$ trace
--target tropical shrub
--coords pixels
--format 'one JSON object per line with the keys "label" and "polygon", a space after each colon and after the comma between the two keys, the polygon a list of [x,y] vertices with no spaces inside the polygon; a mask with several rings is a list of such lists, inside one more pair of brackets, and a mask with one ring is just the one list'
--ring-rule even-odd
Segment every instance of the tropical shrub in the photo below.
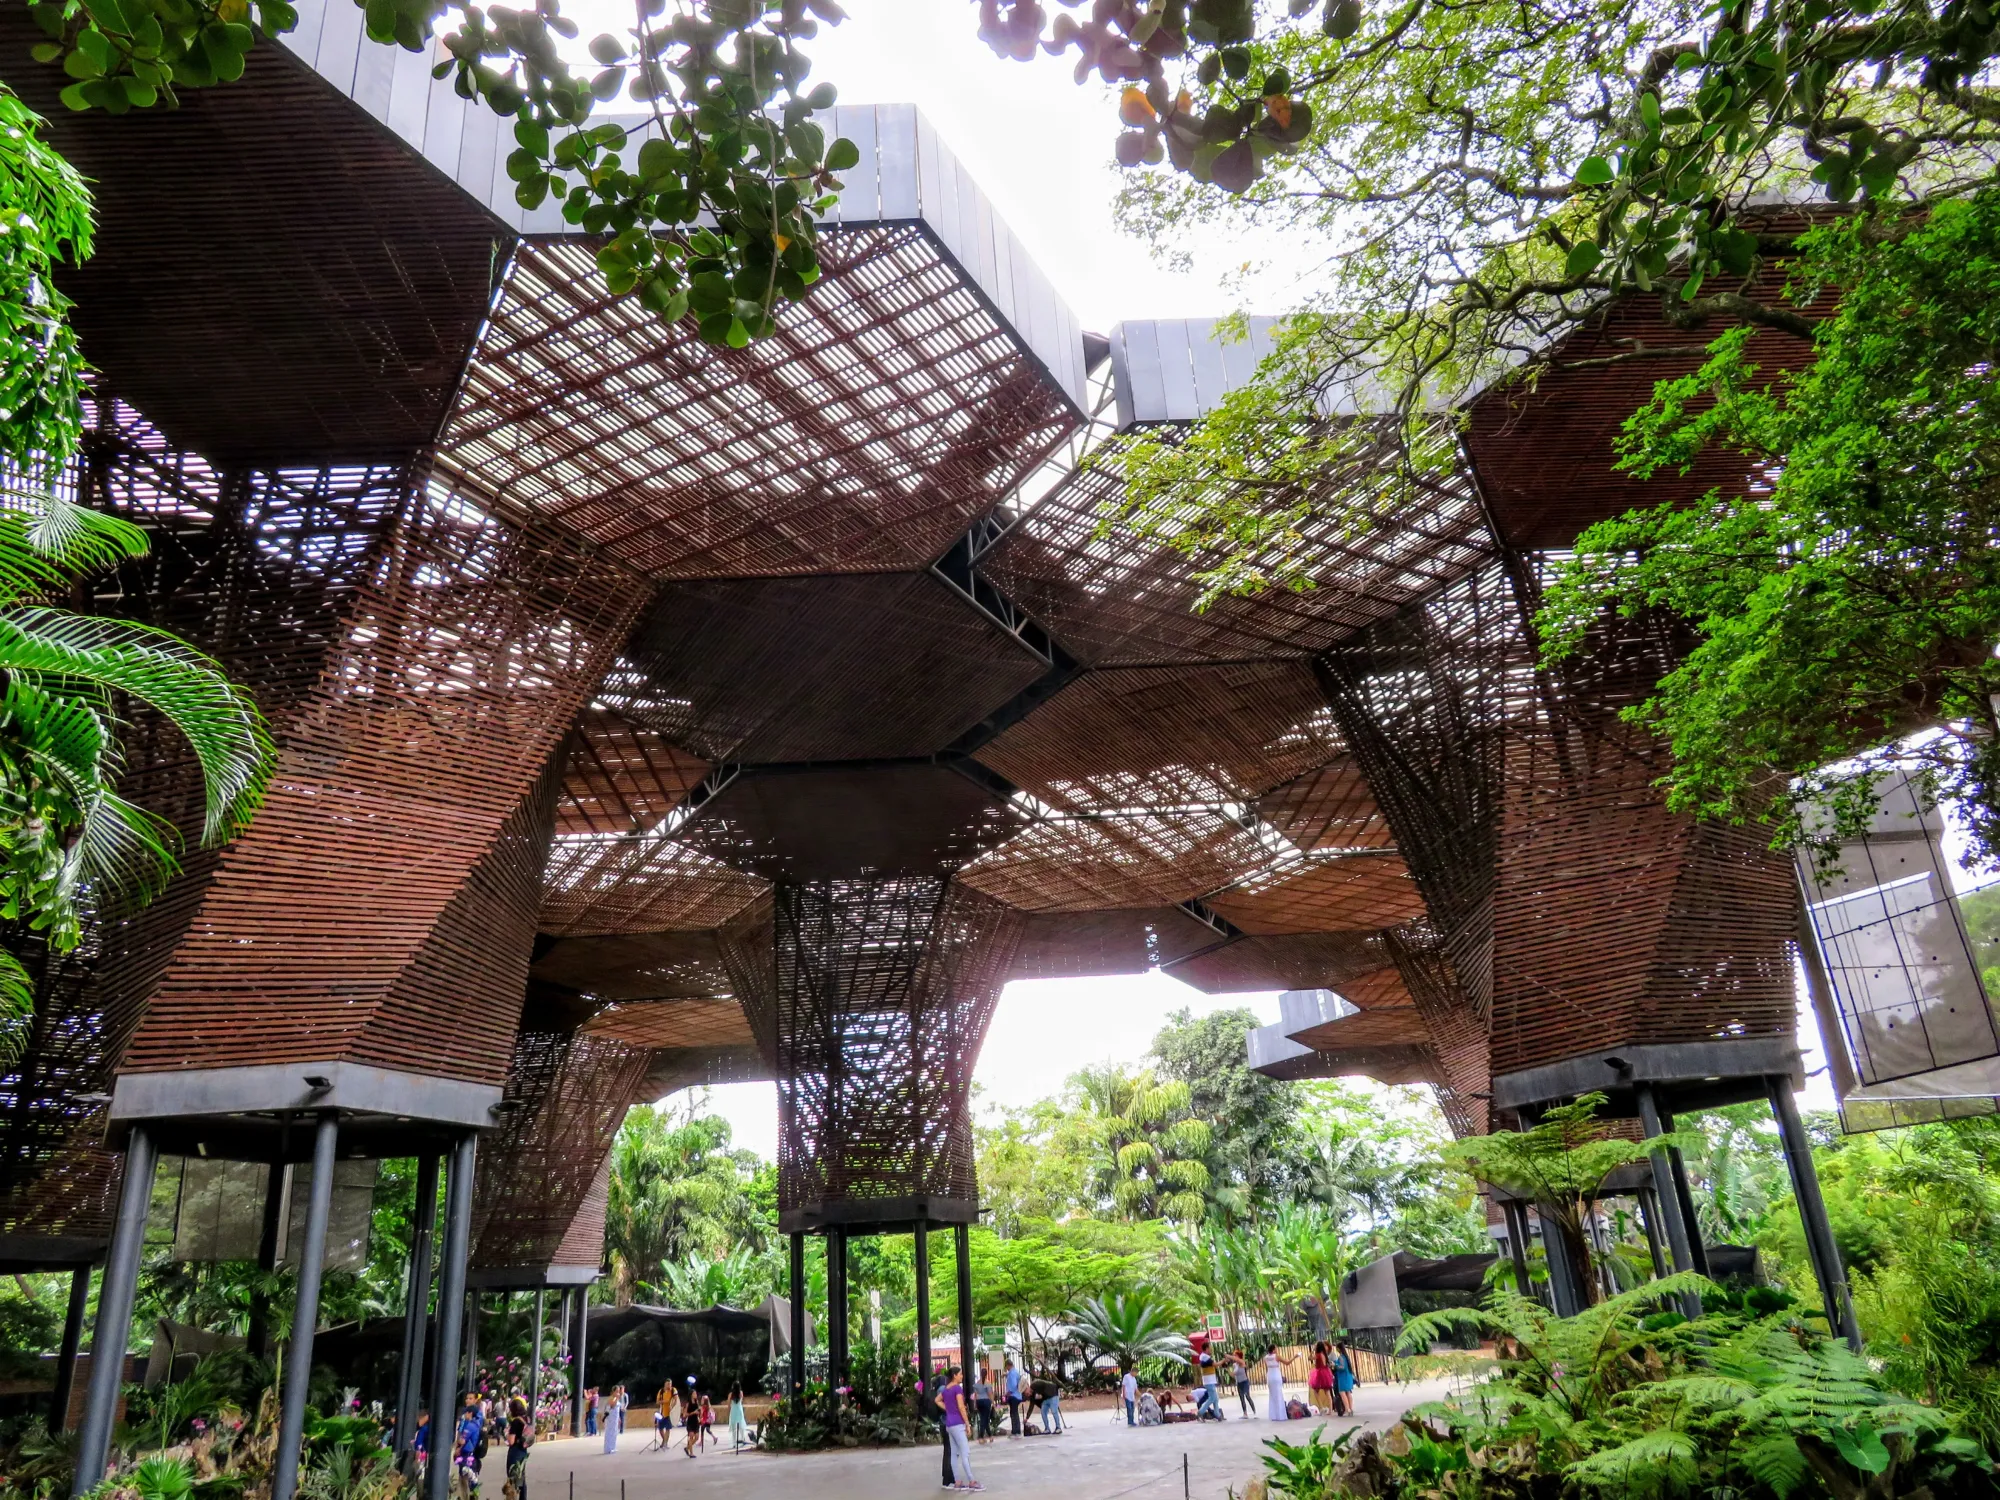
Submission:
{"label": "tropical shrub", "polygon": [[[1904,1496],[1943,1500],[1992,1494],[1999,1475],[1993,1454],[1942,1410],[1892,1393],[1869,1363],[1799,1316],[1782,1293],[1725,1297],[1701,1276],[1677,1275],[1604,1301],[1567,1320],[1502,1287],[1479,1309],[1446,1309],[1411,1320],[1402,1346],[1423,1347],[1447,1328],[1475,1327],[1495,1340],[1498,1371],[1462,1395],[1415,1408],[1388,1432],[1357,1437],[1342,1451],[1317,1434],[1305,1445],[1268,1444],[1266,1489],[1286,1496],[1473,1497],[1508,1500],[1548,1497],[1697,1497],[1701,1500],[1891,1500]],[[1668,1309],[1689,1293],[1703,1296],[1704,1313],[1692,1321]]]}

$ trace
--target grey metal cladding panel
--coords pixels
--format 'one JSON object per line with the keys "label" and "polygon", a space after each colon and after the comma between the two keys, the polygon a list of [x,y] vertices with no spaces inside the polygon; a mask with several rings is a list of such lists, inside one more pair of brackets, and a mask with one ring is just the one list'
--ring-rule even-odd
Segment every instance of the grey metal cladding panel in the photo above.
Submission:
{"label": "grey metal cladding panel", "polygon": [[857,166],[842,175],[843,190],[834,217],[837,222],[854,224],[878,222],[882,216],[881,205],[884,196],[880,149],[881,124],[876,106],[836,107],[831,121],[825,127],[829,147],[834,140],[845,137],[855,144],[860,158]]}
{"label": "grey metal cladding panel", "polygon": [[391,74],[385,121],[398,134],[428,156],[431,96],[430,62],[427,53],[414,53],[399,48],[381,48],[391,57]]}
{"label": "grey metal cladding panel", "polygon": [[[1080,411],[1086,403],[1080,331],[1074,317],[964,169],[913,105],[838,106],[832,113],[830,139],[848,138],[861,154],[833,219],[847,225],[921,219],[984,295],[1006,316],[1016,334]],[[571,234],[554,199],[530,214],[519,208],[504,169],[510,138],[486,105],[458,98],[448,82],[429,78],[430,57],[368,42],[360,7],[337,0],[302,0],[300,27],[280,41],[340,91],[354,99],[502,221],[526,234]],[[606,115],[601,119],[651,123],[644,115]]]}
{"label": "grey metal cladding panel", "polygon": [[[400,49],[371,42],[364,35],[358,41],[353,84],[349,95],[370,114],[385,124],[391,124],[389,113],[390,93]],[[421,150],[421,141],[410,141],[412,145]]]}
{"label": "grey metal cladding panel", "polygon": [[1128,339],[1128,325],[1121,324],[1114,326],[1109,338],[1117,425],[1122,430],[1131,426],[1138,420],[1133,398],[1134,385]]}
{"label": "grey metal cladding panel", "polygon": [[881,214],[886,221],[916,219],[920,212],[918,150],[919,115],[913,105],[881,105],[874,107],[880,163],[878,177],[881,193]]}
{"label": "grey metal cladding panel", "polygon": [[1195,384],[1191,346],[1196,332],[1210,339],[1214,338],[1212,324],[1205,328],[1198,323],[1182,320],[1157,324],[1157,340],[1160,377],[1167,411],[1176,414],[1183,411],[1201,413],[1206,410],[1199,398]]}
{"label": "grey metal cladding panel", "polygon": [[1212,412],[1227,394],[1249,383],[1261,361],[1273,351],[1273,317],[1248,318],[1248,340],[1223,333],[1218,319],[1153,320],[1122,324],[1113,344],[1122,340],[1133,352],[1120,379],[1130,379],[1129,391],[1122,385],[1119,393],[1121,422],[1190,421]]}
{"label": "grey metal cladding panel", "polygon": [[310,65],[316,63],[321,43],[321,37],[326,18],[326,0],[301,0],[295,7],[299,22],[285,41],[290,49]]}
{"label": "grey metal cladding panel", "polygon": [[[430,79],[427,75],[424,102],[426,114],[422,149],[427,160],[447,176],[457,179],[465,136],[481,122],[457,106],[459,101],[450,78]],[[485,117],[497,123],[499,118],[484,110]]]}

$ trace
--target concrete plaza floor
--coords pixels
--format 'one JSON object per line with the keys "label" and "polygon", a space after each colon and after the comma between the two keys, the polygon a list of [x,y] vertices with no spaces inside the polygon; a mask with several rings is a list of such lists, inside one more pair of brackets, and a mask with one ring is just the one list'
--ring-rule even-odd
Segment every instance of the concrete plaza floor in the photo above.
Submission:
{"label": "concrete plaza floor", "polygon": [[[860,1449],[790,1456],[712,1448],[690,1461],[678,1449],[645,1451],[652,1438],[650,1413],[635,1412],[617,1454],[604,1454],[600,1439],[548,1440],[536,1445],[530,1459],[528,1500],[572,1500],[601,1500],[677,1500],[683,1496],[734,1500],[927,1500],[942,1493],[940,1448]],[[1303,1442],[1317,1422],[1272,1423],[1261,1418],[1131,1429],[1099,1409],[1072,1413],[1070,1430],[1050,1438],[1001,1439],[972,1451],[974,1473],[990,1494],[1017,1500],[1180,1500],[1185,1456],[1189,1500],[1222,1500],[1261,1471],[1262,1442],[1273,1435]],[[1401,1386],[1364,1385],[1353,1419],[1328,1419],[1329,1436],[1349,1425],[1384,1427],[1412,1405],[1444,1396],[1450,1386],[1440,1380]],[[1262,1406],[1262,1384],[1253,1392]]]}

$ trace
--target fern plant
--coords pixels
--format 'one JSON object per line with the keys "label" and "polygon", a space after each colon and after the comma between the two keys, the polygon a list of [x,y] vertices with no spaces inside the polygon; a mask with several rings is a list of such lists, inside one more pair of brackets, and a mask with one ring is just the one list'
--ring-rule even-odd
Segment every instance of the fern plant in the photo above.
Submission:
{"label": "fern plant", "polygon": [[[1872,1365],[1786,1308],[1760,1315],[1744,1312],[1741,1299],[1722,1299],[1704,1278],[1686,1272],[1609,1298],[1567,1319],[1502,1287],[1481,1308],[1444,1310],[1412,1319],[1403,1332],[1403,1348],[1422,1348],[1446,1329],[1472,1327],[1495,1340],[1500,1372],[1463,1397],[1414,1409],[1402,1427],[1356,1458],[1386,1463],[1407,1494],[1563,1494],[1612,1497],[1700,1496],[1705,1500],[1886,1500],[1928,1489],[1930,1499],[1991,1494],[2000,1472],[1982,1445],[1958,1430],[1949,1414],[1890,1392]],[[1691,1321],[1666,1308],[1688,1293],[1709,1294],[1719,1308]],[[1337,1473],[1322,1494],[1362,1493]]]}

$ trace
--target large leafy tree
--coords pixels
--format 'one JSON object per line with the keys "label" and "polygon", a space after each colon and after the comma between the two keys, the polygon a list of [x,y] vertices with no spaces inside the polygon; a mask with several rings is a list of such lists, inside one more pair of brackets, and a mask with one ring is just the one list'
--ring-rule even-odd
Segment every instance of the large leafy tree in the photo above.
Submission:
{"label": "large leafy tree", "polygon": [[1625,466],[1642,476],[1686,465],[1710,449],[1735,453],[1760,484],[1715,492],[1691,508],[1638,511],[1586,531],[1543,612],[1550,655],[1570,650],[1593,627],[1607,598],[1629,613],[1666,611],[1692,623],[1693,646],[1635,716],[1665,737],[1676,752],[1668,783],[1672,805],[1722,818],[1771,817],[1783,841],[1835,835],[1860,823],[1874,799],[1872,773],[1900,768],[1963,805],[1980,854],[2000,854],[2000,725],[1993,706],[2000,683],[2000,402],[1995,401],[1995,356],[2000,353],[2000,187],[1935,205],[1923,219],[1870,213],[1807,235],[1800,284],[1840,286],[1839,308],[1815,332],[1815,361],[1797,376],[1763,373],[1741,332],[1722,336],[1699,371],[1663,384],[1624,435]]}
{"label": "large leafy tree", "polygon": [[1203,1159],[1210,1178],[1205,1192],[1212,1210],[1233,1218],[1246,1213],[1276,1190],[1284,1160],[1281,1146],[1292,1127],[1299,1095],[1285,1084],[1249,1069],[1245,1038],[1259,1023],[1253,1011],[1236,1007],[1198,1017],[1184,1009],[1169,1016],[1167,1025],[1156,1035],[1152,1049],[1162,1076],[1187,1086],[1189,1113],[1210,1125],[1210,1143]]}
{"label": "large leafy tree", "polygon": [[606,1219],[606,1244],[614,1256],[616,1300],[628,1304],[641,1283],[663,1284],[666,1264],[718,1260],[739,1246],[762,1249],[763,1226],[749,1191],[758,1163],[754,1153],[731,1149],[731,1130],[726,1118],[702,1113],[703,1099],[697,1095],[676,1106],[638,1106],[629,1113],[612,1147]]}
{"label": "large leafy tree", "polygon": [[1096,1183],[1099,1194],[1127,1218],[1197,1220],[1205,1213],[1209,1171],[1203,1159],[1213,1140],[1212,1127],[1191,1112],[1191,1089],[1183,1082],[1157,1079],[1148,1069],[1133,1074],[1108,1066],[1083,1070],[1071,1080],[1093,1131],[1097,1148]]}

